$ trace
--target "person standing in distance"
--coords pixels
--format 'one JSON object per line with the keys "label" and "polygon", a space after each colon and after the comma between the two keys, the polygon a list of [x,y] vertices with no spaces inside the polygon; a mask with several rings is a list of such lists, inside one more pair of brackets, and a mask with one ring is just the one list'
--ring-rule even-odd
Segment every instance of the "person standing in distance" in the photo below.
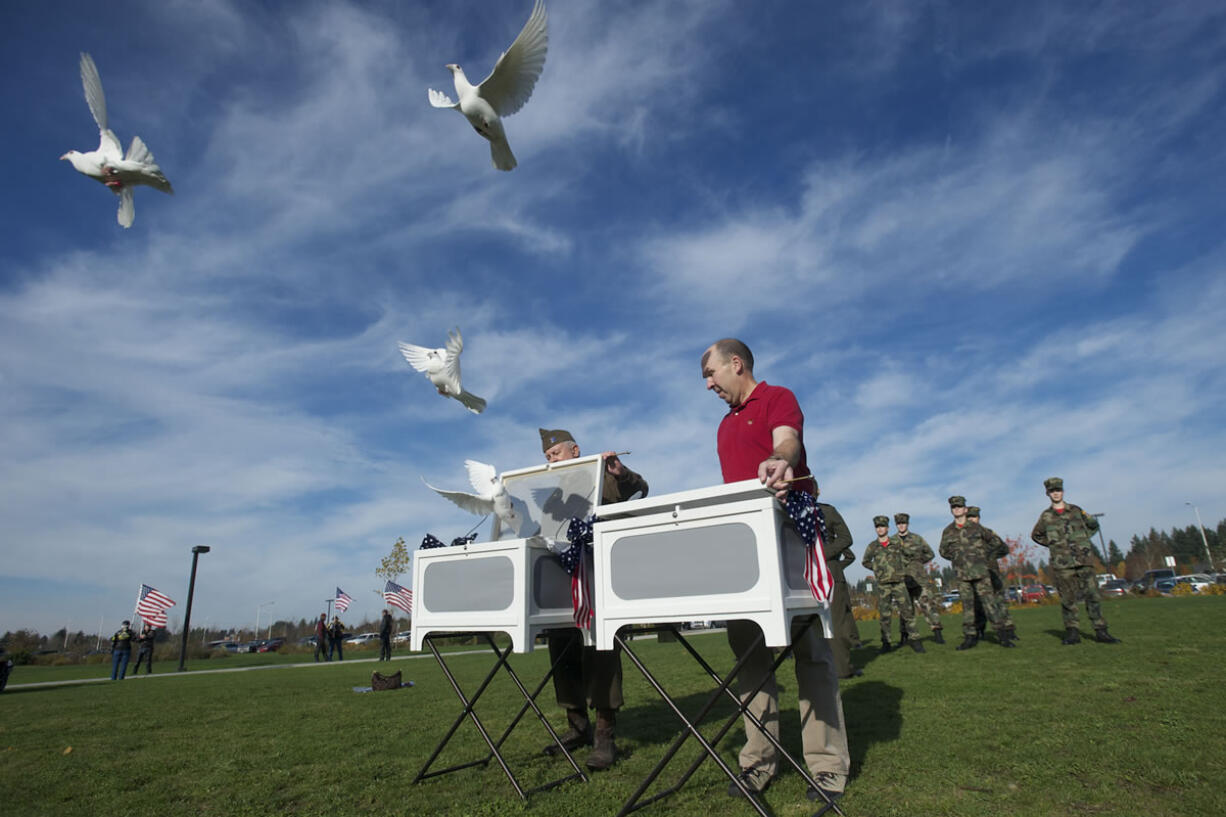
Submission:
{"label": "person standing in distance", "polygon": [[1003,647],[1016,647],[1005,626],[1005,616],[999,595],[993,590],[989,576],[988,565],[990,545],[986,531],[976,523],[966,520],[966,499],[961,496],[950,496],[949,503],[953,520],[943,531],[939,548],[940,555],[951,562],[957,576],[962,611],[964,641],[955,649],[964,650],[975,647],[979,641],[974,620],[974,606],[977,599],[981,601],[986,614],[997,631],[999,644]]}
{"label": "person standing in distance", "polygon": [[825,520],[827,537],[824,541],[825,561],[833,582],[830,605],[831,609],[833,637],[830,642],[838,676],[842,679],[862,676],[864,671],[851,663],[851,648],[858,643],[858,631],[851,603],[850,591],[845,576],[845,568],[856,561],[852,546],[852,535],[842,516],[832,504],[817,502]]}
{"label": "person standing in distance", "polygon": [[[1000,572],[999,559],[1006,558],[1009,552],[1007,543],[991,529],[982,525],[979,506],[967,506],[967,520],[981,525],[988,537],[988,563],[989,577],[992,587],[1000,597],[1004,615],[1004,625],[1011,640],[1018,640],[1014,623],[1009,612],[1007,591],[1004,580]],[[981,603],[977,603],[975,613],[976,628],[979,639],[983,639],[986,628],[986,616]]]}
{"label": "person standing in distance", "polygon": [[315,625],[315,641],[314,662],[320,662],[321,658],[325,661],[331,661],[330,656],[328,653],[328,631],[325,613],[321,613]]}
{"label": "person standing in distance", "polygon": [[[944,644],[943,628],[940,616],[941,607],[939,594],[925,566],[933,560],[935,554],[922,536],[909,530],[909,514],[901,512],[894,515],[897,534],[893,538],[907,553],[908,563],[906,575],[908,579],[908,593],[918,613],[924,616],[932,629],[934,643]],[[915,584],[916,594],[911,593],[911,581]]]}
{"label": "person standing in distance", "polygon": [[884,654],[892,649],[890,640],[893,610],[897,609],[900,622],[900,644],[909,643],[915,652],[925,651],[915,634],[914,608],[905,584],[908,562],[908,553],[899,542],[888,535],[889,519],[886,515],[877,515],[873,520],[877,538],[868,545],[861,563],[873,573],[878,589],[878,607],[881,638],[880,652]]}
{"label": "person standing in distance", "polygon": [[379,632],[380,642],[380,661],[386,660],[391,661],[391,640],[393,625],[393,620],[388,609],[383,609]]}
{"label": "person standing in distance", "polygon": [[[594,770],[605,770],[614,764],[617,753],[614,736],[617,711],[623,706],[621,646],[609,651],[600,651],[584,645],[581,632],[576,626],[547,631],[547,639],[551,660],[556,666],[553,678],[557,703],[565,710],[569,727],[559,738],[568,752],[594,742],[585,765]],[[616,454],[610,451],[604,454],[605,477],[601,492],[601,505],[624,501],[636,494],[647,495],[650,486],[642,477],[622,464]],[[539,429],[544,457],[549,464],[581,457],[579,446],[569,431],[561,429]],[[594,741],[588,713],[589,706],[597,711]],[[553,755],[558,749],[552,742],[543,751]]]}
{"label": "person standing in distance", "polygon": [[137,659],[134,669],[134,675],[138,674],[143,661],[146,666],[146,674],[150,674],[152,667],[152,660],[155,637],[155,630],[148,622],[144,622],[141,632],[137,640],[139,646],[138,650]]}
{"label": "person standing in distance", "polygon": [[1060,600],[1066,634],[1061,643],[1068,645],[1080,643],[1077,603],[1084,598],[1087,612],[1095,629],[1095,640],[1102,643],[1120,643],[1108,630],[1106,621],[1102,614],[1093,561],[1093,548],[1090,537],[1099,527],[1097,520],[1079,507],[1065,502],[1062,478],[1055,477],[1045,480],[1044,485],[1051,504],[1041,514],[1032,531],[1031,537],[1034,542],[1050,550],[1050,563]]}
{"label": "person standing in distance", "polygon": [[[713,343],[701,356],[701,371],[706,387],[730,406],[717,431],[717,450],[725,484],[756,478],[783,499],[790,488],[813,492],[814,480],[787,481],[810,475],[803,439],[803,414],[792,391],[755,379],[752,353],[741,340],[726,338]],[[806,622],[799,622],[792,632],[804,761],[820,790],[808,789],[809,800],[837,800],[844,790],[850,765],[843,712],[836,669],[829,642]],[[774,654],[760,638],[760,630],[752,621],[732,620],[726,625],[729,644],[737,658],[749,656],[737,680],[742,700],[775,739],[779,734],[778,686],[771,670]],[[773,745],[746,716],[747,741],[739,756],[739,781],[749,792],[764,792],[778,770],[778,755]],[[728,789],[730,796],[742,797],[741,787],[734,782]],[[764,679],[762,689],[751,697],[750,692]]]}
{"label": "person standing in distance", "polygon": [[127,668],[131,658],[132,644],[135,635],[130,628],[130,620],[123,620],[120,629],[112,636],[112,670],[110,680],[121,680],[125,678]]}

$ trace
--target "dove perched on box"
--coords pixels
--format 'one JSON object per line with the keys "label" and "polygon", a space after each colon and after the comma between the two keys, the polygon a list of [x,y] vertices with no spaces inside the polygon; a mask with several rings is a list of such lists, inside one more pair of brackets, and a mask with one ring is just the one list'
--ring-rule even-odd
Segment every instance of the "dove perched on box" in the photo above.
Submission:
{"label": "dove perched on box", "polygon": [[462,509],[474,514],[483,515],[494,513],[504,528],[511,531],[518,531],[520,526],[520,517],[513,508],[511,499],[494,466],[469,459],[464,461],[471,484],[477,495],[459,491],[447,491],[436,488],[423,480],[426,485],[440,495],[448,499]]}
{"label": "dove perched on box", "polygon": [[480,414],[486,407],[487,401],[464,390],[461,385],[461,379],[459,358],[463,348],[462,337],[458,328],[448,333],[448,340],[445,348],[431,349],[401,342],[398,346],[406,361],[417,371],[425,373],[437,389],[439,394],[456,399],[471,411]]}
{"label": "dove perched on box", "polygon": [[499,170],[510,171],[518,165],[507,141],[501,119],[517,112],[529,99],[545,62],[548,43],[547,20],[542,0],[537,0],[528,21],[508,50],[501,55],[490,75],[476,87],[470,84],[462,68],[455,63],[446,66],[452,73],[458,101],[453,101],[444,92],[428,89],[429,102],[436,108],[452,108],[462,113],[478,133],[489,141],[493,165]]}
{"label": "dove perched on box", "polygon": [[81,53],[80,72],[86,100],[100,132],[100,143],[97,150],[86,153],[71,150],[59,158],[69,160],[77,171],[104,184],[121,198],[117,217],[119,224],[125,228],[131,227],[134,219],[133,185],[145,185],[173,195],[172,187],[155,161],[152,153],[138,135],[134,137],[125,156],[117,136],[109,129],[105,97],[96,65],[88,53]]}

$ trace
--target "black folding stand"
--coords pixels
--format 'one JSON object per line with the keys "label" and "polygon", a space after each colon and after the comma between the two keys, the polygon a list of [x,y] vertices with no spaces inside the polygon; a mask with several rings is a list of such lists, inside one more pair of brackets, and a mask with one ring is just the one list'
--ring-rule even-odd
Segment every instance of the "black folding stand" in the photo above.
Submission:
{"label": "black folding stand", "polygon": [[[476,766],[487,766],[491,758],[496,760],[520,797],[526,801],[531,794],[553,788],[573,779],[578,779],[587,782],[588,778],[561,742],[558,735],[534,701],[552,677],[558,664],[565,656],[565,652],[559,656],[534,691],[529,692],[507,661],[512,649],[510,644],[504,651],[498,648],[489,632],[478,633],[495,655],[497,660],[471,698],[467,697],[434,642],[436,638],[448,637],[455,634],[430,633],[424,639],[464,707],[433,753],[414,779],[414,784],[429,778]],[[525,790],[513,774],[501,752],[501,747],[521,720],[530,707],[573,769],[574,773],[530,789]],[[519,712],[496,741],[492,739],[475,710],[478,701],[500,669],[504,670],[524,697],[524,703]],[[489,749],[489,753],[483,758],[435,771],[428,771],[467,716],[471,719]]]}
{"label": "black folding stand", "polygon": [[[718,685],[692,720],[688,718],[630,647],[628,642],[619,632],[614,638],[652,687],[684,725],[668,750],[623,806],[617,817],[622,817],[679,791],[709,756],[740,790],[748,802],[761,817],[770,817],[764,807],[738,777],[738,772],[730,768],[716,751],[716,746],[742,716],[747,717],[777,751],[825,801],[812,817],[819,817],[830,810],[839,815],[844,815],[837,803],[826,797],[803,764],[797,762],[767,730],[760,720],[746,711],[748,706],[730,688],[752,651],[748,649],[726,677],[721,677],[686,640],[675,624],[663,624],[635,630],[635,634],[647,632],[671,632],[700,666]],[[640,798],[664,770],[691,735],[700,743],[702,750],[674,785],[645,799]],[[721,697],[729,697],[738,710],[730,717],[709,741],[703,736],[698,727]],[[776,658],[769,672],[744,700],[749,701],[756,695],[787,658],[792,655],[793,647],[790,643]],[[820,617],[812,615],[802,633]],[[765,638],[760,632],[753,647]]]}

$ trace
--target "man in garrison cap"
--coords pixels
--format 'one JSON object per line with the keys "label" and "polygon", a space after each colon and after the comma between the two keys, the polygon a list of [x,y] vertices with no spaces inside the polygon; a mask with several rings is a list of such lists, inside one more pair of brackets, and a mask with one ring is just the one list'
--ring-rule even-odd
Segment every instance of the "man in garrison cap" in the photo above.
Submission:
{"label": "man in garrison cap", "polygon": [[[1014,623],[1009,612],[1008,599],[1004,580],[1000,571],[999,560],[1008,556],[1008,545],[993,530],[982,525],[979,506],[967,506],[967,519],[981,525],[989,536],[988,564],[989,576],[993,589],[1000,595],[1004,611],[1005,626],[1012,640],[1018,640]],[[987,619],[981,600],[977,599],[975,607],[975,621],[978,638],[983,639],[985,635]]]}
{"label": "man in garrison cap", "polygon": [[992,589],[988,569],[990,543],[988,533],[977,523],[967,520],[966,499],[961,496],[950,496],[949,503],[953,520],[943,531],[939,551],[940,555],[951,562],[957,577],[962,609],[964,641],[955,649],[963,650],[975,647],[979,641],[974,622],[974,605],[977,597],[981,600],[986,613],[998,634],[998,641],[1002,647],[1016,647],[1005,626],[1003,606],[999,595]]}
{"label": "man in garrison cap", "polygon": [[[546,631],[551,660],[556,666],[553,679],[557,703],[565,710],[569,727],[560,737],[568,752],[585,745],[594,744],[585,765],[594,770],[608,769],[616,759],[614,731],[617,712],[623,704],[620,646],[608,652],[585,646],[579,628],[570,627]],[[624,501],[637,494],[647,495],[650,486],[640,475],[625,467],[613,451],[604,453],[605,477],[602,489],[602,505]],[[550,464],[580,457],[580,448],[572,435],[564,429],[539,429],[543,454]],[[597,717],[594,738],[588,712],[589,707],[596,709]],[[556,754],[557,746],[551,742],[543,751],[547,754]]]}
{"label": "man in garrison cap", "polygon": [[1032,531],[1031,540],[1050,550],[1049,563],[1060,600],[1066,633],[1062,643],[1068,645],[1080,643],[1077,603],[1084,598],[1087,612],[1095,629],[1095,640],[1104,643],[1119,643],[1118,639],[1109,634],[1106,621],[1102,614],[1094,566],[1094,557],[1091,536],[1099,527],[1098,521],[1079,507],[1064,501],[1063,480],[1054,476],[1043,482],[1051,504],[1041,514]]}
{"label": "man in garrison cap", "polygon": [[935,554],[922,536],[909,530],[909,514],[901,512],[895,514],[894,519],[897,531],[896,535],[890,538],[907,554],[906,584],[909,596],[917,612],[925,618],[931,627],[935,644],[944,644],[943,628],[940,616],[941,610],[941,600],[934,583],[925,566],[933,560]]}
{"label": "man in garrison cap", "polygon": [[907,591],[905,581],[908,564],[908,555],[902,545],[888,535],[889,517],[879,514],[873,520],[877,537],[867,547],[862,562],[874,575],[878,588],[878,607],[881,631],[881,653],[889,652],[891,648],[890,638],[893,609],[897,608],[900,621],[900,644],[909,643],[915,652],[925,652],[917,637],[911,638],[915,630],[914,608]]}
{"label": "man in garrison cap", "polygon": [[831,611],[833,637],[830,642],[836,670],[840,678],[863,676],[863,670],[851,664],[851,647],[858,641],[857,627],[851,604],[850,592],[845,576],[845,568],[856,561],[852,546],[852,535],[844,519],[833,505],[819,501],[817,505],[823,513],[827,533],[824,543],[825,560],[832,577]]}

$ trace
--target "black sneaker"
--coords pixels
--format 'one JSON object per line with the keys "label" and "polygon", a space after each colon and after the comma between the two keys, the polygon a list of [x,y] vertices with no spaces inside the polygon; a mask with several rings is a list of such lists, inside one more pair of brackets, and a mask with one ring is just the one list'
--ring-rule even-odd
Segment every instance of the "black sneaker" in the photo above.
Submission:
{"label": "black sneaker", "polygon": [[[765,776],[752,770],[741,770],[736,779],[741,782],[748,791],[755,794],[760,794],[766,791],[771,782],[771,778],[766,778],[760,784],[758,782]],[[736,782],[730,782],[728,789],[729,796],[739,798],[745,796]]]}

